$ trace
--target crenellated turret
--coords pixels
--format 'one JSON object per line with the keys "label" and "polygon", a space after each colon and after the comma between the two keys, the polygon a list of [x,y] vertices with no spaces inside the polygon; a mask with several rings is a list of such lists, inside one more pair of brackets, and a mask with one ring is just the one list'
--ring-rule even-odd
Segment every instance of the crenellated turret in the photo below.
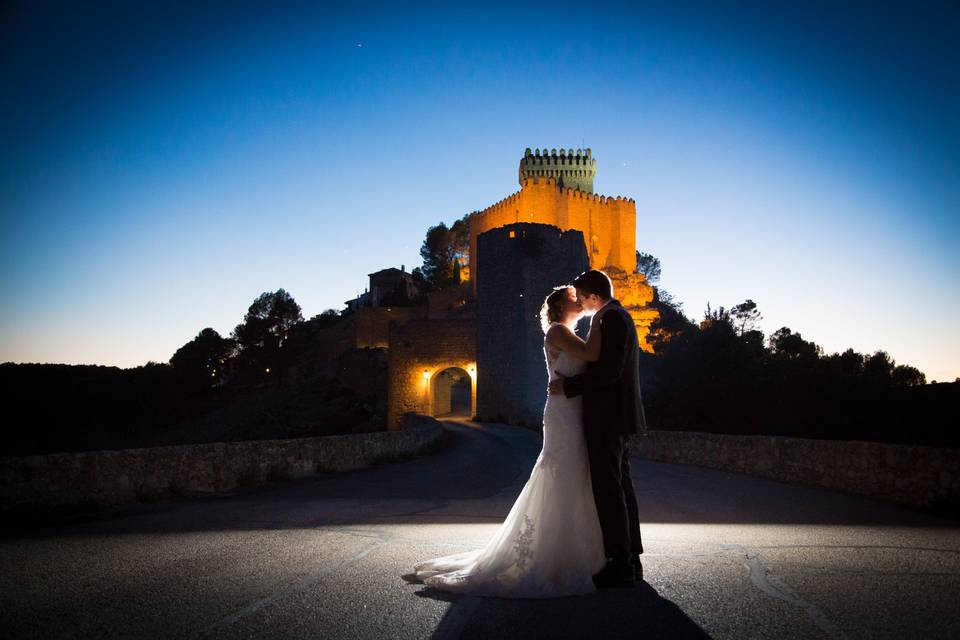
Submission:
{"label": "crenellated turret", "polygon": [[596,161],[591,155],[590,149],[582,150],[560,149],[558,154],[557,149],[537,149],[533,151],[527,148],[520,162],[519,171],[519,182],[522,186],[526,178],[553,178],[557,184],[563,187],[593,193],[593,181],[596,174]]}

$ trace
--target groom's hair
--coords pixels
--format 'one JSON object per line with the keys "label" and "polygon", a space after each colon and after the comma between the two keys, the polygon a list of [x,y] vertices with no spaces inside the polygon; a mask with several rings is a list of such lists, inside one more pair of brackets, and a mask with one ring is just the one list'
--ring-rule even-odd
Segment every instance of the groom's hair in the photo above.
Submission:
{"label": "groom's hair", "polygon": [[584,272],[573,281],[573,286],[586,294],[594,294],[604,300],[610,300],[613,296],[612,284],[609,277],[602,271],[592,269]]}

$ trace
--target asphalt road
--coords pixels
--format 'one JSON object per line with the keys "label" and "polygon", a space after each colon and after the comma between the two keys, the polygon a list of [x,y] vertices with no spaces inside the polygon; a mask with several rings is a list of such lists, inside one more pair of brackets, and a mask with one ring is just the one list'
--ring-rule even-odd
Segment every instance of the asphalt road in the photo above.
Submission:
{"label": "asphalt road", "polygon": [[515,427],[447,422],[448,446],[432,456],[358,471],[270,485],[225,496],[138,506],[118,513],[6,529],[0,539],[0,633],[3,637],[296,638],[778,638],[960,638],[960,524],[868,499],[698,468],[634,460],[633,475],[641,508],[646,582],[641,586],[555,600],[511,600],[447,595],[410,580],[409,572],[418,560],[480,547],[502,521],[527,477],[542,442],[537,434]]}

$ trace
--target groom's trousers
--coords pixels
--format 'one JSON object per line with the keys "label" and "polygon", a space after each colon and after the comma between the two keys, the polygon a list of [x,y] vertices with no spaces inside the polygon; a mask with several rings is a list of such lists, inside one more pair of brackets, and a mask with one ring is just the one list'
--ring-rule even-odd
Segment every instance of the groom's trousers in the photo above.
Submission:
{"label": "groom's trousers", "polygon": [[626,445],[627,436],[601,429],[585,428],[585,435],[595,502],[602,531],[606,556],[617,561],[628,561],[632,557],[643,552],[639,523],[638,507],[629,468],[629,451]]}

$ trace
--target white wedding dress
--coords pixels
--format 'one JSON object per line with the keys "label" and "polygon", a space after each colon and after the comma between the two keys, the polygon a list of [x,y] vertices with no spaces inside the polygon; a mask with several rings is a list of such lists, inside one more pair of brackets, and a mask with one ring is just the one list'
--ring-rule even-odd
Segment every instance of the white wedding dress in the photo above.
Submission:
{"label": "white wedding dress", "polygon": [[[602,536],[594,500],[582,424],[581,397],[567,398],[561,395],[548,395],[543,420],[543,447],[527,481],[505,520],[485,546],[477,550],[432,559],[414,565],[416,576],[428,586],[443,590],[472,595],[518,598],[546,598],[590,593],[596,591],[591,577],[606,564]],[[553,352],[546,344],[544,350],[549,376],[556,370],[567,378],[581,372],[586,364],[564,352]]]}

